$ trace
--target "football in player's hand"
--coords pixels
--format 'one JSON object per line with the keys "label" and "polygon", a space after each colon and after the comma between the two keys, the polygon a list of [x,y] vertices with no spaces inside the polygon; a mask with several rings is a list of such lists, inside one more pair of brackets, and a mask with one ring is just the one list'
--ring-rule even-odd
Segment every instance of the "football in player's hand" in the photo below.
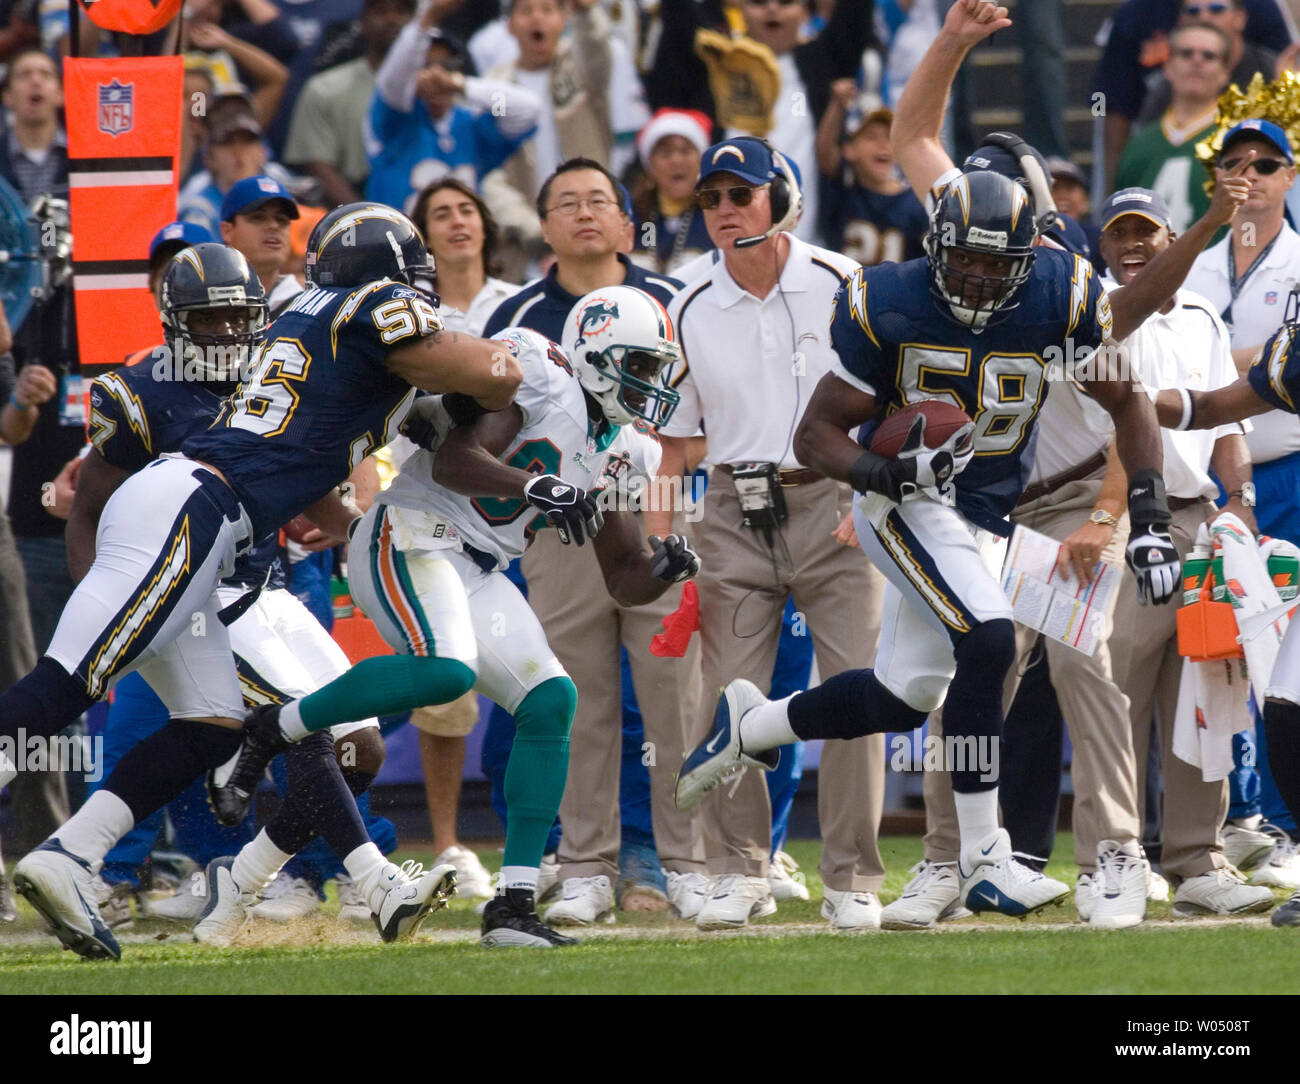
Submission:
{"label": "football in player's hand", "polygon": [[925,446],[930,449],[941,448],[950,437],[964,426],[971,426],[971,420],[960,408],[942,400],[924,400],[903,408],[888,416],[873,433],[870,448],[872,452],[885,458],[896,458],[903,448],[917,416],[923,416],[925,420],[923,437]]}
{"label": "football in player's hand", "polygon": [[300,514],[284,525],[283,529],[287,538],[301,544],[309,534],[317,530],[317,526],[307,516]]}

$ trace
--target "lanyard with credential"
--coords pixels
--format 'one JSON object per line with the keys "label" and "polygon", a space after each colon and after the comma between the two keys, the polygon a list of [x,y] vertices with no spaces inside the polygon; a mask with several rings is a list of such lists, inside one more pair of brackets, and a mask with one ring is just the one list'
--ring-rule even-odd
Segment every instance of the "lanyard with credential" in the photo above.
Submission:
{"label": "lanyard with credential", "polygon": [[1230,302],[1220,316],[1231,333],[1233,322],[1232,308],[1249,279],[1265,260],[1281,235],[1280,230],[1251,263],[1239,281],[1235,269],[1235,260],[1231,242],[1227,245],[1228,261],[1228,273],[1230,288]]}

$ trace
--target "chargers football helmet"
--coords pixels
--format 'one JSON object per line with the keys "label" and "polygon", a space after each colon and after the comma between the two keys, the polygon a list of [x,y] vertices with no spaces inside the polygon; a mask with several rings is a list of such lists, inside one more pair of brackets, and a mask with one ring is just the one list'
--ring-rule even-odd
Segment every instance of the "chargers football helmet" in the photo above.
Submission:
{"label": "chargers football helmet", "polygon": [[[1033,246],[1037,234],[1030,197],[1022,186],[995,172],[982,171],[956,176],[939,195],[924,242],[932,275],[931,290],[941,309],[959,323],[978,331],[1004,317],[1016,306],[1018,293],[1029,277],[1034,257]],[[1003,258],[1007,268],[997,275],[971,273],[954,264],[953,255],[956,251]]]}
{"label": "chargers football helmet", "polygon": [[322,287],[357,286],[387,278],[414,287],[417,279],[432,280],[434,273],[433,263],[419,232],[407,216],[384,204],[360,202],[341,206],[320,220],[309,238],[305,260],[305,274],[308,285]]}
{"label": "chargers football helmet", "polygon": [[562,345],[572,360],[583,388],[598,401],[606,418],[616,426],[641,419],[659,428],[668,421],[680,401],[680,394],[664,384],[665,369],[681,360],[681,351],[665,309],[654,297],[632,286],[615,286],[588,293],[575,304],[566,319]]}
{"label": "chargers football helmet", "polygon": [[[268,323],[268,307],[263,286],[241,253],[220,243],[202,243],[179,251],[165,270],[160,292],[160,311],[165,340],[178,373],[195,373],[202,382],[227,382],[239,379],[249,360],[252,348],[264,339]],[[195,315],[228,312],[232,317],[224,331],[201,331],[190,325]]]}

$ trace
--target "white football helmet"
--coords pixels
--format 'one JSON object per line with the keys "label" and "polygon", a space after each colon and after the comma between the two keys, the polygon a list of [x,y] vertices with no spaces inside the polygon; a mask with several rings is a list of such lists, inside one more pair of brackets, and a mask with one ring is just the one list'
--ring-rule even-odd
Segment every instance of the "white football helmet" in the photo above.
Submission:
{"label": "white football helmet", "polygon": [[659,428],[668,421],[680,400],[679,394],[664,383],[664,370],[682,359],[680,347],[665,309],[653,296],[636,288],[623,285],[593,291],[577,301],[566,319],[562,345],[572,360],[583,388],[600,402],[604,415],[611,423],[621,425],[641,419]]}

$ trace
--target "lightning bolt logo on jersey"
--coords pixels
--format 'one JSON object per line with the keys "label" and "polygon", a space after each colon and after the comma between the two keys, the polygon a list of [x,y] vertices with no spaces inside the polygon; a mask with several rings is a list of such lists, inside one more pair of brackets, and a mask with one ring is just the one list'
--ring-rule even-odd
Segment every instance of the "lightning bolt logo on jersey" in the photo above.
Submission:
{"label": "lightning bolt logo on jersey", "polygon": [[[523,415],[523,425],[500,461],[528,472],[553,474],[587,491],[609,484],[628,487],[630,479],[638,477],[648,482],[658,468],[661,448],[646,424],[618,426],[603,421],[595,432],[589,417],[586,395],[563,350],[540,334],[527,328],[508,328],[494,337],[512,350],[524,375],[514,402]],[[500,568],[522,555],[533,533],[548,521],[521,498],[470,497],[438,486],[433,480],[433,454],[422,450],[408,459],[390,488],[379,497],[380,502],[405,510],[395,521],[409,525],[422,539],[459,540],[496,559]],[[425,514],[417,525],[405,512]]]}
{"label": "lightning bolt logo on jersey", "polygon": [[436,310],[422,294],[386,278],[359,287],[314,287],[299,295],[274,323],[273,334],[252,359],[249,371],[208,432],[185,442],[183,453],[220,469],[245,508],[259,536],[288,521],[345,479],[368,454],[394,440],[416,390],[386,369],[386,357],[397,347],[429,336],[442,328]]}
{"label": "lightning bolt logo on jersey", "polygon": [[1048,392],[1047,349],[1072,343],[1076,350],[1098,347],[1110,334],[1110,306],[1088,261],[1054,249],[1039,248],[1016,307],[1001,321],[978,331],[955,323],[937,308],[931,293],[931,271],[925,259],[855,271],[837,293],[832,318],[832,344],[838,356],[836,376],[877,399],[878,421],[862,426],[859,441],[867,447],[877,423],[890,412],[923,399],[938,399],[953,403],[975,420],[974,459],[956,479],[956,506],[973,524],[1005,534],[1005,518],[1013,509],[1029,478],[1035,438],[1035,420]]}
{"label": "lightning bolt logo on jersey", "polygon": [[1297,334],[1300,330],[1300,324],[1284,323],[1264,345],[1257,360],[1252,364],[1247,374],[1250,385],[1259,397],[1277,408],[1293,414],[1299,413],[1296,402],[1300,402],[1300,347]]}

